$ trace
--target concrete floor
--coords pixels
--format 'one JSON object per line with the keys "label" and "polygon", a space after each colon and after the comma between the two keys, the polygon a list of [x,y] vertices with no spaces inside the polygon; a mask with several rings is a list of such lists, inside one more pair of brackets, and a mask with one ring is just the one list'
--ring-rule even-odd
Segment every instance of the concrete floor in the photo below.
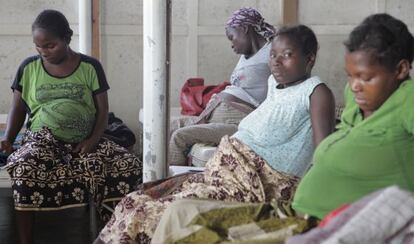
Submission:
{"label": "concrete floor", "polygon": [[[35,244],[91,244],[93,239],[89,232],[90,228],[89,221],[89,213],[87,207],[48,212],[40,212],[35,214],[35,230],[34,232]],[[0,244],[19,244],[13,206],[13,200],[9,191],[9,189],[0,189]]]}

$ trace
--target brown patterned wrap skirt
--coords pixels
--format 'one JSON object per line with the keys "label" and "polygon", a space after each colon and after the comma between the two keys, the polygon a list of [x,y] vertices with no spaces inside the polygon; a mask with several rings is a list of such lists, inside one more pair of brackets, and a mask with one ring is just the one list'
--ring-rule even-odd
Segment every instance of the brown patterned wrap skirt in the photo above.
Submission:
{"label": "brown patterned wrap skirt", "polygon": [[267,202],[274,199],[283,204],[289,205],[293,197],[299,178],[282,172],[275,171],[258,155],[246,145],[236,139],[224,136],[216,152],[206,165],[206,171],[202,173],[184,175],[185,181],[176,176],[161,183],[174,189],[166,189],[158,188],[154,190],[142,188],[129,194],[118,204],[112,217],[100,234],[95,243],[150,243],[161,216],[170,203],[178,199],[190,198],[201,199],[208,199],[237,202]]}
{"label": "brown patterned wrap skirt", "polygon": [[10,174],[14,200],[16,210],[39,211],[57,210],[67,208],[82,206],[88,204],[89,197],[92,196],[97,204],[99,210],[102,202],[119,200],[133,189],[137,184],[142,182],[142,164],[139,159],[124,148],[105,138],[101,139],[94,153],[72,153],[72,145],[63,143],[54,138],[49,129],[45,128],[37,132],[27,131],[24,136],[22,146],[8,157],[8,163],[5,167]]}

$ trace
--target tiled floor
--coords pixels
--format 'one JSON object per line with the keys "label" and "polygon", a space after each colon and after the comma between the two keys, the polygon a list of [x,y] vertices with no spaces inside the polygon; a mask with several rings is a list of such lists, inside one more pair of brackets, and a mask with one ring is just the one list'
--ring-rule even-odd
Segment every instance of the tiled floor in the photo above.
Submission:
{"label": "tiled floor", "polygon": [[[46,212],[36,213],[35,218],[35,244],[87,244],[92,242],[89,232],[90,228],[89,223],[89,216],[88,209],[85,207],[52,212]],[[14,214],[12,197],[10,196],[10,192],[5,192],[5,189],[0,189],[0,244],[18,244],[17,232]]]}

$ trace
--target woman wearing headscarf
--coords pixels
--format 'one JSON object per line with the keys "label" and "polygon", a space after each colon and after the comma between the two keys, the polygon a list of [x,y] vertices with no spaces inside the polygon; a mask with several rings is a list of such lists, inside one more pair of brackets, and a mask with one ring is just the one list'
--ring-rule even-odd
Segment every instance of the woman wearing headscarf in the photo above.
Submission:
{"label": "woman wearing headscarf", "polygon": [[270,42],[275,33],[274,27],[266,22],[259,12],[252,8],[241,8],[233,13],[229,18],[225,27],[227,37],[231,43],[231,47],[236,54],[241,55],[237,64],[230,77],[230,85],[226,89],[212,97],[205,110],[193,121],[188,125],[173,132],[170,139],[168,163],[176,165],[184,165],[186,160],[186,154],[192,146],[197,143],[201,143],[218,144],[224,135],[230,135],[236,132],[239,122],[249,113],[259,106],[265,100],[267,93],[267,80],[270,74],[270,70],[268,66],[270,47]]}

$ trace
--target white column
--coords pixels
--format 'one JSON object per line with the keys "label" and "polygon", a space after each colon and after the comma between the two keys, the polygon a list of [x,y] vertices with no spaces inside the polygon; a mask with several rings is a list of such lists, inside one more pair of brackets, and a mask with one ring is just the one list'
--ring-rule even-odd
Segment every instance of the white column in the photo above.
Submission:
{"label": "white column", "polygon": [[167,138],[167,106],[168,108],[167,99],[167,72],[166,57],[167,51],[166,46],[167,36],[166,34],[167,0],[143,0],[143,63],[143,107],[144,113],[143,136],[143,182],[165,178],[167,170],[167,157],[166,152],[167,146],[166,142]]}
{"label": "white column", "polygon": [[91,55],[92,49],[92,1],[90,0],[79,0],[78,2],[79,14],[79,52],[80,52],[87,55]]}

